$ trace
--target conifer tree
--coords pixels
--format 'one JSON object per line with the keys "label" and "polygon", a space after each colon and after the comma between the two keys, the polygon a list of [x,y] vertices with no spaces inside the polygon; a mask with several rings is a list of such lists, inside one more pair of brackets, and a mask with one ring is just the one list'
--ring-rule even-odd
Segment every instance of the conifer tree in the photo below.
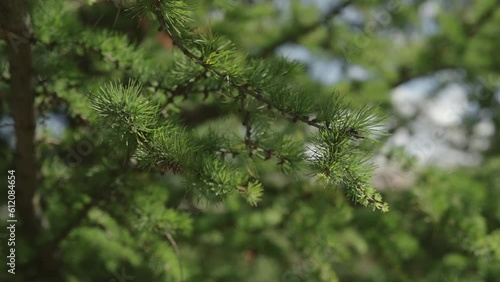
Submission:
{"label": "conifer tree", "polygon": [[[497,0],[473,1],[418,1],[396,0],[354,1],[111,0],[63,1],[0,1],[0,171],[2,200],[0,204],[0,254],[12,255],[7,220],[12,210],[5,196],[16,191],[15,276],[4,259],[0,265],[0,281],[424,281],[495,281],[500,273],[500,200],[499,157],[500,123],[498,89],[500,76],[498,55],[500,15]],[[461,88],[471,109],[465,117],[453,111],[461,102],[451,103],[443,110],[459,123],[437,129],[426,123],[424,128],[433,130],[431,139],[418,140],[413,116],[408,117],[391,103],[391,90],[401,87],[423,90],[412,84],[419,81],[432,88],[415,116],[426,116],[426,107],[444,95],[443,88]],[[470,152],[490,141],[484,163],[475,168],[421,167],[400,148],[393,150],[379,130],[382,123],[390,132],[407,131],[426,157],[436,155],[436,148],[444,144]],[[390,204],[391,212],[382,214],[371,209],[388,210],[378,195],[369,186],[372,153],[401,169],[402,174],[387,174],[385,198]],[[302,63],[276,58],[292,47]],[[317,65],[341,68],[337,81]],[[410,187],[404,190],[390,186],[402,178]],[[458,130],[468,136],[464,143],[455,141]],[[5,180],[15,174],[15,188]],[[447,129],[455,133],[448,140]],[[316,9],[311,2],[323,5]]]}
{"label": "conifer tree", "polygon": [[[155,26],[172,41],[172,51],[155,49],[123,32],[99,29],[85,23],[80,14],[90,4],[52,0],[48,1],[4,1],[1,5],[2,40],[0,44],[2,89],[7,93],[8,107],[3,107],[2,116],[12,116],[16,134],[16,154],[4,152],[7,161],[2,167],[16,170],[19,215],[23,230],[19,245],[26,249],[18,260],[20,279],[45,281],[98,279],[105,271],[95,266],[85,252],[103,255],[99,260],[102,268],[119,272],[118,261],[126,261],[128,265],[137,265],[141,260],[177,262],[180,272],[163,274],[164,279],[184,279],[174,234],[189,234],[190,220],[186,213],[173,207],[169,200],[171,181],[178,181],[193,200],[222,205],[233,194],[240,195],[251,206],[257,206],[267,194],[258,172],[264,168],[275,169],[301,183],[316,183],[328,189],[338,189],[355,203],[377,210],[388,211],[388,206],[370,185],[371,172],[370,153],[363,145],[379,138],[382,119],[373,106],[352,107],[342,94],[334,91],[326,95],[295,81],[304,71],[299,63],[277,58],[261,58],[244,54],[238,45],[210,31],[210,25],[195,17],[196,3],[178,0],[140,0],[120,4],[120,9],[137,23]],[[40,132],[35,136],[35,122],[57,112],[68,120],[66,133],[56,139],[48,132]],[[115,233],[125,229],[127,235],[112,240],[99,230],[100,226]],[[88,243],[90,250],[81,250]],[[167,240],[157,241],[158,236]]]}

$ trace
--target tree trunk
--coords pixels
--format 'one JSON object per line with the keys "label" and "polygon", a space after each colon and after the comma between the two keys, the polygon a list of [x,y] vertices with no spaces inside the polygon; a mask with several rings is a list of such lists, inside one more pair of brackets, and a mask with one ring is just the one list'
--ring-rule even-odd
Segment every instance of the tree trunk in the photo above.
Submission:
{"label": "tree trunk", "polygon": [[[44,257],[35,267],[36,276],[41,280],[45,277],[51,276],[52,281],[58,281],[60,272],[55,252],[40,254],[41,249],[37,244],[41,237],[43,229],[43,217],[40,202],[37,154],[35,143],[36,117],[35,112],[34,72],[32,60],[31,40],[32,36],[30,19],[25,0],[5,0],[0,3],[0,22],[2,29],[3,37],[7,44],[7,51],[10,68],[10,80],[13,116],[14,120],[16,143],[14,162],[16,181],[15,189],[16,193],[16,205],[19,216],[22,233],[31,245],[37,254]],[[41,274],[43,268],[47,275]],[[28,273],[19,273],[23,275]]]}

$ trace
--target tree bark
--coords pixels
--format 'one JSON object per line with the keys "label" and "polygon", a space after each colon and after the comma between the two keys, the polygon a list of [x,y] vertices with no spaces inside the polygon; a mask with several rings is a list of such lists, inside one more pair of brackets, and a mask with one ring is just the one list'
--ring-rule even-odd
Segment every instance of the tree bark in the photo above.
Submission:
{"label": "tree bark", "polygon": [[37,177],[37,165],[35,143],[35,131],[36,127],[35,118],[33,73],[31,45],[26,35],[30,34],[29,18],[23,1],[8,0],[3,3],[2,27],[7,46],[7,51],[10,69],[10,81],[12,97],[12,107],[15,130],[16,144],[14,161],[16,172],[16,183],[17,205],[22,222],[23,229],[30,229],[29,237],[33,237],[40,233],[41,227],[41,213],[39,201]]}
{"label": "tree bark", "polygon": [[[37,253],[40,249],[37,244],[41,237],[43,229],[43,219],[40,201],[39,184],[39,173],[35,140],[36,122],[33,60],[31,46],[31,40],[32,36],[30,19],[25,0],[5,0],[0,3],[0,21],[3,37],[6,42],[9,65],[12,106],[16,141],[15,145],[14,162],[16,181],[15,189],[16,193],[16,205],[19,216],[22,233]],[[60,273],[55,253],[45,254],[42,265],[35,266],[37,274],[41,278],[46,275],[41,273],[43,269],[46,274],[51,273],[52,281],[57,281],[58,273]]]}

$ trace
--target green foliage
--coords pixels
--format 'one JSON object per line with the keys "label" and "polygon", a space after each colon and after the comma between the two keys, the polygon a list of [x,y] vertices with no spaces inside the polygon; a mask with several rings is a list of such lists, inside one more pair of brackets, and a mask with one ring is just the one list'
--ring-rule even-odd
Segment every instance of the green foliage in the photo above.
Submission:
{"label": "green foliage", "polygon": [[[348,149],[357,146],[352,140],[359,135],[370,135],[373,127],[380,123],[380,119],[372,117],[373,108],[363,108],[354,112],[347,110],[347,105],[333,95],[328,96],[329,103],[320,103],[324,100],[314,98],[293,83],[290,73],[296,65],[282,60],[267,61],[256,59],[249,60],[240,56],[232,43],[209,33],[205,35],[196,35],[188,28],[189,14],[188,5],[181,1],[137,1],[130,8],[137,16],[142,17],[150,12],[155,15],[160,25],[171,37],[175,46],[179,48],[186,57],[206,71],[205,76],[212,75],[226,85],[222,88],[230,102],[241,101],[240,111],[245,111],[243,123],[246,128],[245,144],[251,147],[259,148],[266,154],[272,154],[273,149],[263,149],[259,143],[252,140],[252,129],[249,118],[254,112],[265,111],[276,112],[283,117],[295,122],[300,121],[319,129],[321,138],[314,138],[314,146],[329,148],[317,153],[312,165],[317,167],[321,177],[326,177],[333,184],[343,183],[352,199],[366,206],[387,211],[387,204],[382,202],[381,196],[367,187],[369,180],[369,171],[360,172],[368,159],[354,156],[359,152]],[[215,152],[202,151],[193,162],[188,152],[180,153],[181,139],[175,140],[177,135],[169,137],[162,133],[153,132],[177,132],[169,128],[152,129],[154,116],[160,117],[160,113],[151,105],[151,101],[143,102],[137,87],[130,85],[124,90],[111,86],[91,96],[93,107],[108,126],[120,134],[130,134],[134,136],[120,136],[128,145],[131,138],[135,138],[142,144],[138,158],[146,161],[150,168],[153,163],[163,171],[183,172],[189,176],[196,178],[203,174],[201,183],[193,184],[201,191],[204,184],[214,195],[202,191],[202,195],[212,198],[224,195],[238,187],[244,187],[249,180],[241,173],[236,171],[225,163],[212,158]],[[286,172],[292,168],[291,160],[300,160],[303,152],[282,146],[283,152],[277,153],[280,159],[278,163],[284,166]],[[204,149],[202,144],[198,147],[185,147],[191,150]],[[244,195],[252,194],[242,188],[237,188]],[[254,205],[259,197],[247,198]],[[167,143],[173,152],[160,152],[167,148]],[[145,134],[153,131],[151,141]],[[185,61],[177,61],[177,65],[190,63]]]}
{"label": "green foliage", "polygon": [[[40,194],[43,229],[35,243],[19,231],[17,245],[18,266],[17,281],[495,281],[500,274],[500,187],[497,133],[483,165],[475,168],[459,168],[448,171],[435,167],[421,167],[401,149],[387,149],[386,130],[413,129],[391,104],[390,91],[402,83],[450,69],[462,73],[459,83],[477,91],[469,99],[498,125],[498,99],[492,94],[498,89],[499,67],[496,52],[499,15],[495,0],[457,4],[453,9],[442,6],[436,15],[437,31],[423,33],[421,12],[428,1],[343,1],[324,11],[296,0],[282,10],[271,1],[185,1],[177,0],[77,1],[28,1],[33,29],[27,44],[32,46],[37,115],[42,121],[55,112],[64,118],[64,132],[58,136],[45,127],[37,133],[35,145],[40,156]],[[376,191],[372,185],[373,155],[383,155],[413,176],[407,189]],[[2,123],[15,113],[9,103],[18,97],[10,89],[12,81],[6,52],[10,36],[1,28],[7,39],[0,41],[0,83]],[[338,83],[322,86],[308,75],[317,72],[310,61],[334,61],[343,71]],[[308,48],[308,59],[300,62],[273,55],[287,42]],[[7,141],[0,139],[1,171],[9,170],[17,157]],[[355,67],[368,73],[364,79],[352,74]],[[474,132],[474,124],[463,123],[461,130]],[[61,276],[43,262],[53,260]]]}

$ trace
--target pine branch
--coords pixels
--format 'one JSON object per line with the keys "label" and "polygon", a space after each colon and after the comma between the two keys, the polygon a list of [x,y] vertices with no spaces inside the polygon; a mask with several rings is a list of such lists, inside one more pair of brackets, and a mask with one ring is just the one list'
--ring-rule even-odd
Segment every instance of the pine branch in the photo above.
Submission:
{"label": "pine branch", "polygon": [[[227,75],[207,64],[202,58],[197,56],[184,45],[179,37],[174,31],[175,29],[168,22],[163,15],[162,11],[159,6],[162,1],[156,1],[159,3],[154,6],[153,11],[157,18],[163,31],[167,32],[172,39],[174,45],[178,47],[181,52],[200,66],[204,68],[205,70],[213,73],[219,77],[223,78],[227,76]],[[322,128],[318,120],[310,120],[309,117],[296,114],[290,114],[284,108],[278,109],[259,91],[250,89],[253,88],[249,84],[240,85],[231,80],[227,80],[231,85],[240,92],[250,96],[266,104],[270,108],[276,108],[279,113],[286,118],[294,122],[299,120],[309,125],[319,128]]]}
{"label": "pine branch", "polygon": [[[179,267],[180,281],[184,281],[183,278],[183,272],[182,259],[180,255],[180,249],[178,245],[173,237],[171,232],[162,227],[158,224],[154,222],[148,222],[152,228],[157,229],[155,230],[164,234],[173,248],[178,261]],[[110,206],[103,206],[102,210],[106,211],[109,215],[123,227],[127,229],[133,236],[137,238],[140,234],[137,232],[138,228],[132,225],[126,216],[126,213],[117,213],[116,211],[108,207]],[[137,250],[145,257],[151,257],[151,252],[147,249],[151,248],[144,242],[138,241],[141,247]],[[142,209],[133,206],[132,209],[136,210],[140,210]],[[143,217],[143,214],[137,214],[138,217]],[[122,193],[120,196],[124,196]]]}
{"label": "pine branch", "polygon": [[318,129],[323,128],[319,121],[316,119],[311,119],[307,116],[303,116],[296,114],[290,113],[284,109],[279,109],[272,105],[272,103],[258,91],[254,90],[250,90],[252,86],[246,85],[241,86],[236,86],[237,89],[242,93],[246,94],[267,105],[268,109],[275,109],[284,117],[293,122],[300,121],[311,126],[318,128]]}
{"label": "pine branch", "polygon": [[117,173],[122,173],[122,170],[117,170],[110,173],[110,181],[109,181],[100,186],[99,193],[96,195],[92,196],[90,201],[81,208],[77,213],[62,230],[55,236],[53,238],[47,245],[53,248],[57,248],[62,241],[75,229],[81,226],[82,222],[86,219],[89,212],[92,208],[96,207],[100,204],[107,202],[111,197],[115,188],[112,184],[116,182],[116,178],[120,175]]}
{"label": "pine branch", "polygon": [[245,96],[240,98],[241,103],[240,107],[240,111],[243,112],[243,119],[242,124],[245,128],[245,144],[248,150],[248,154],[249,158],[253,159],[254,155],[254,150],[259,150],[263,152],[264,156],[263,158],[265,161],[270,159],[273,155],[274,156],[278,157],[278,165],[284,164],[286,162],[291,160],[283,156],[279,157],[280,154],[274,150],[265,147],[256,140],[252,140],[253,129],[250,123],[250,117],[251,113],[245,108]]}
{"label": "pine branch", "polygon": [[170,232],[166,231],[165,230],[165,235],[171,244],[174,249],[178,261],[179,267],[180,277],[180,281],[183,282],[184,280],[182,262],[182,260],[180,256],[180,251],[178,246],[176,242]]}
{"label": "pine branch", "polygon": [[132,83],[127,86],[117,84],[104,87],[98,92],[91,95],[92,108],[97,112],[102,128],[106,128],[107,139],[124,144],[129,150],[134,151],[140,167],[145,167],[163,173],[170,171],[174,173],[181,173],[187,178],[190,185],[200,191],[202,195],[213,200],[220,200],[223,195],[236,190],[243,194],[251,205],[255,205],[261,196],[262,187],[260,183],[251,179],[234,166],[220,160],[217,155],[216,140],[210,139],[202,139],[188,132],[172,120],[159,119],[159,112],[156,105],[141,95],[141,87]]}
{"label": "pine branch", "polygon": [[[267,107],[268,111],[275,111],[281,116],[293,122],[300,121],[318,129],[317,145],[320,149],[312,160],[314,166],[318,171],[318,177],[325,177],[330,183],[341,184],[343,180],[337,180],[338,176],[346,181],[350,178],[344,171],[344,167],[353,167],[354,172],[359,173],[356,178],[347,181],[348,194],[356,201],[370,207],[385,210],[385,206],[375,201],[381,200],[380,196],[370,189],[358,189],[365,186],[369,180],[369,175],[364,173],[364,160],[357,157],[360,152],[357,148],[351,148],[354,140],[367,138],[373,140],[369,135],[376,132],[371,128],[380,122],[379,118],[373,116],[373,109],[368,106],[353,112],[348,110],[347,106],[338,95],[321,100],[313,100],[310,96],[296,88],[292,87],[293,83],[285,76],[294,65],[277,62],[273,65],[257,61],[247,62],[236,55],[236,51],[230,43],[214,38],[210,33],[205,37],[190,33],[187,23],[189,19],[187,6],[181,1],[144,0],[133,7],[140,15],[151,11],[160,25],[159,31],[165,31],[170,37],[173,43],[186,58],[227,84],[231,88],[239,93],[231,98],[241,101],[245,131],[245,142],[251,159],[256,148],[265,154],[264,158],[269,159],[274,152],[252,139],[253,129],[249,122],[250,114],[245,107],[245,98],[249,97],[263,105],[256,108]],[[224,193],[228,180],[237,175],[223,170],[224,163],[207,164],[207,168],[219,178],[208,186],[217,194]],[[151,163],[161,160],[161,150],[155,153],[146,149],[142,156],[149,155]],[[293,159],[303,155],[303,146],[298,149],[289,146],[288,150],[297,154]],[[275,152],[279,159],[278,164],[285,164],[287,157]],[[254,195],[260,195],[261,189],[256,188]],[[169,160],[166,167],[172,167]],[[308,116],[315,114],[315,119]],[[240,192],[246,189],[239,188]],[[343,5],[350,4],[346,1]]]}
{"label": "pine branch", "polygon": [[[207,78],[205,71],[197,74],[183,83],[185,84],[179,84],[172,88],[165,87],[160,84],[156,85],[148,81],[142,81],[143,85],[148,87],[152,87],[155,92],[161,90],[168,96],[167,100],[167,104],[172,103],[175,97],[183,96],[186,100],[189,94],[202,93],[207,97],[209,93],[215,92],[223,88],[222,87],[194,89],[199,81]],[[106,52],[102,48],[95,46],[89,46],[87,42],[79,40],[77,40],[69,44],[66,41],[64,46],[69,45],[75,47],[81,48],[85,54],[97,54],[101,59],[112,63],[115,67],[115,69],[120,69],[129,74],[130,75],[135,75],[132,72],[132,66],[124,62],[112,55]],[[40,45],[48,50],[52,50],[56,48],[60,47],[61,43],[55,41],[47,42],[43,42],[32,35],[29,40],[32,45]],[[9,81],[6,77],[4,81],[8,82]]]}
{"label": "pine branch", "polygon": [[90,210],[93,208],[110,200],[115,191],[116,186],[112,186],[116,183],[116,179],[123,171],[123,165],[120,169],[112,170],[110,176],[110,180],[99,187],[97,195],[92,196],[91,201],[84,205],[84,207],[78,211],[76,215],[71,219],[67,225],[63,227],[59,233],[52,237],[50,241],[46,242],[43,247],[33,259],[34,260],[28,262],[27,265],[40,265],[46,259],[46,254],[58,254],[60,245],[71,233],[71,232],[81,226],[84,221],[87,217]]}

